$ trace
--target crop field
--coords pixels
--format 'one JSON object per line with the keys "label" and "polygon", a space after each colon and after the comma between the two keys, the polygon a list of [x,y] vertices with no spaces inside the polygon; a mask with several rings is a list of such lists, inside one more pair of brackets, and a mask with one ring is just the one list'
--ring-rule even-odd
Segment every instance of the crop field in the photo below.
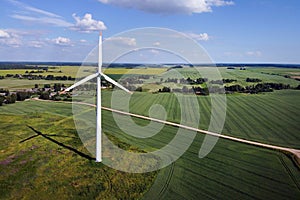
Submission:
{"label": "crop field", "polygon": [[146,67],[144,68],[137,68],[133,69],[121,68],[106,68],[104,69],[104,73],[109,74],[140,74],[155,75],[160,74],[168,70],[166,69],[168,68],[150,68]]}
{"label": "crop field", "polygon": [[[227,114],[223,132],[225,134],[256,141],[289,147],[300,148],[300,136],[299,131],[300,117],[300,103],[300,91],[278,91],[273,93],[254,95],[227,95]],[[150,107],[154,104],[160,104],[165,108],[168,114],[167,119],[174,122],[180,122],[181,116],[180,106],[174,94],[161,94],[135,93],[131,99],[130,104],[130,112],[146,116],[148,116]],[[204,129],[208,128],[210,118],[211,102],[210,97],[198,97],[198,99],[200,110],[200,121],[199,128]],[[103,106],[111,107],[110,93],[108,91],[103,98]],[[193,108],[191,107],[186,110],[193,112]]]}
{"label": "crop field", "polygon": [[[260,67],[254,68],[256,67],[250,67],[245,70],[239,70],[238,68],[234,69],[228,69],[225,67],[219,67],[217,68],[222,78],[227,79],[233,79],[237,80],[236,82],[230,84],[235,84],[238,83],[244,86],[251,85],[254,83],[248,83],[246,82],[246,78],[257,78],[262,80],[262,82],[273,82],[286,84],[290,84],[290,85],[295,87],[299,85],[299,81],[289,78],[285,78],[284,75],[290,75],[300,73],[300,69],[277,68],[264,68]],[[206,71],[212,71],[209,67],[205,68],[206,67],[199,67],[197,68],[190,68],[192,69],[185,68],[181,69],[177,69],[178,72],[182,74],[182,76],[186,78],[190,77],[190,78],[194,79],[199,77],[199,73],[203,73]]]}
{"label": "crop field", "polygon": [[0,80],[0,88],[11,89],[9,90],[23,89],[27,89],[34,88],[35,84],[38,84],[40,88],[44,86],[44,84],[50,84],[52,85],[56,83],[62,83],[66,85],[70,85],[74,83],[74,81],[67,81],[49,80],[35,80],[17,79],[13,79],[9,78],[11,79],[4,79]]}
{"label": "crop field", "polygon": [[[145,199],[227,199],[235,198],[236,199],[263,199],[267,198],[278,199],[293,199],[299,196],[299,180],[300,182],[299,170],[290,159],[281,153],[223,140],[220,139],[217,144],[209,155],[202,159],[198,159],[198,152],[203,140],[203,135],[197,135],[192,145],[180,159],[168,167],[160,171],[154,184],[145,196]],[[130,143],[140,144],[142,148],[145,144],[160,148],[168,143],[171,138],[169,137],[175,134],[177,129],[173,127],[165,127],[162,132],[147,141],[141,141],[123,134],[116,127],[115,123],[108,117],[104,117],[104,127],[110,127],[105,130],[121,136],[123,141]],[[105,112],[105,116],[110,115],[110,113]]]}
{"label": "crop field", "polygon": [[286,69],[286,68],[283,70],[279,68],[280,69],[277,68],[278,72],[272,68],[261,68],[257,67],[259,68],[247,68],[247,70],[240,70],[236,69],[234,70],[230,70],[223,68],[220,69],[221,73],[224,78],[231,78],[236,79],[244,85],[250,85],[254,83],[246,83],[245,80],[247,77],[254,78],[258,78],[262,80],[262,82],[273,82],[286,84],[290,84],[290,85],[295,87],[299,85],[299,81],[289,78],[285,78],[284,75],[286,75],[290,73],[291,72],[296,72],[296,71],[300,72],[300,69]]}
{"label": "crop field", "polygon": [[294,73],[299,74],[299,69],[297,68],[288,68],[290,69],[284,68],[269,67],[267,68],[261,68],[257,67],[259,68],[250,68],[250,70],[257,70],[261,72],[267,73],[273,75],[271,74],[276,75],[289,75],[294,74],[296,74]]}
{"label": "crop field", "polygon": [[8,74],[26,74],[24,73],[28,70],[24,69],[12,69],[10,70],[0,70],[0,76],[6,76]]}
{"label": "crop field", "polygon": [[[0,199],[20,198],[33,199],[57,198],[62,199],[198,199],[297,199],[300,195],[300,168],[289,156],[281,152],[257,147],[227,140],[219,139],[212,151],[206,157],[199,159],[198,154],[204,139],[204,134],[197,134],[188,150],[174,163],[158,171],[140,174],[125,173],[110,168],[102,164],[95,163],[91,155],[83,145],[75,128],[74,119],[80,115],[73,116],[72,105],[61,102],[43,102],[31,100],[9,105],[0,106]],[[300,91],[290,89],[258,94],[235,94],[227,95],[226,118],[222,134],[264,143],[300,149],[300,134],[299,130],[300,118]],[[191,100],[193,97],[199,104],[200,120],[198,128],[203,129],[208,129],[211,115],[211,96],[192,96],[188,94],[134,92],[129,101],[129,112],[149,116],[149,109],[154,105],[162,105],[167,113],[167,121],[180,123],[181,117],[181,109],[177,95],[186,100],[182,106],[188,111],[184,114],[188,116],[196,111]],[[172,140],[178,131],[177,127],[166,125],[154,136],[141,139],[129,135],[119,128],[111,111],[102,110],[102,124],[103,132],[116,144],[123,149],[147,152],[162,148]],[[252,84],[245,81],[247,77],[260,79],[264,82],[272,82],[288,84],[294,87],[298,86],[300,82],[291,78],[285,78],[284,75],[300,73],[300,69],[262,68],[248,68],[244,70],[235,69],[231,70],[221,67],[219,70],[223,78],[236,79],[238,84],[245,85]],[[148,68],[146,69],[135,69],[133,75],[155,75],[154,79],[159,80],[162,73],[170,73],[164,69]],[[0,89],[3,84],[10,88],[29,87],[26,81],[16,79],[17,84],[8,79],[0,80]],[[113,89],[102,90],[102,106],[115,108],[111,105]],[[111,68],[104,71],[116,80],[129,69]],[[178,69],[185,78],[199,78],[194,69]],[[86,99],[80,94],[73,99],[94,103],[94,94],[90,92],[92,98]],[[149,121],[132,117],[136,125],[144,126],[148,125]],[[82,104],[83,113],[95,112],[93,108]],[[75,67],[68,72],[61,67],[63,73],[75,74]],[[81,69],[83,73],[91,74],[94,69]],[[149,89],[159,87],[155,85],[148,85]],[[127,126],[136,134],[140,132]],[[122,104],[125,100],[121,98],[117,100]],[[36,137],[31,138],[39,133],[43,134]],[[182,140],[180,144],[186,141]]]}
{"label": "crop field", "polygon": [[[4,76],[7,74],[25,74],[26,70],[28,72],[35,71],[34,75],[41,75],[45,76],[49,75],[62,76],[70,76],[75,77],[78,71],[79,67],[77,66],[49,66],[49,70],[41,73],[37,72],[39,68],[38,67],[35,69],[16,69],[4,70],[0,70],[0,76]],[[85,66],[86,70],[92,70],[95,68],[93,67]]]}

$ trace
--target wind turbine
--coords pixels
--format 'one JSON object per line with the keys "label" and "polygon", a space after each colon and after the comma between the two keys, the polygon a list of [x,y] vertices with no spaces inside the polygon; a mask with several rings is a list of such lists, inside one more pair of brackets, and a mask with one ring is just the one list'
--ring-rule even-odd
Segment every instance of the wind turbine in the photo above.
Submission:
{"label": "wind turbine", "polygon": [[96,162],[101,162],[102,160],[102,131],[101,126],[102,122],[101,117],[101,75],[107,81],[118,87],[123,90],[131,94],[133,93],[115,81],[108,76],[103,73],[102,72],[102,32],[100,32],[99,37],[99,43],[98,64],[98,71],[94,74],[90,75],[79,81],[74,84],[68,88],[63,91],[67,92],[82,84],[91,80],[95,78],[97,78],[97,93],[96,114]]}

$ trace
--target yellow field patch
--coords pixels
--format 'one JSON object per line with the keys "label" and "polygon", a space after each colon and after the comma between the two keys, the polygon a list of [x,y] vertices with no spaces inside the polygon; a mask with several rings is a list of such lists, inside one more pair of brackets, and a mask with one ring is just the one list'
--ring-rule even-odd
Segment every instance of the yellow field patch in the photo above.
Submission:
{"label": "yellow field patch", "polygon": [[109,68],[102,70],[107,74],[136,74],[151,75],[155,75],[160,74],[168,70],[166,69],[168,68],[137,68],[133,69],[121,68]]}
{"label": "yellow field patch", "polygon": [[[40,75],[45,76],[49,75],[60,76],[70,76],[75,77],[77,73],[80,68],[79,66],[50,66],[48,70],[48,71],[39,70],[44,72],[38,73],[32,73],[35,75]],[[27,72],[31,72],[32,71],[37,72],[39,68],[35,69],[16,69],[4,70],[0,70],[0,74],[1,76],[5,76],[8,74],[14,74],[12,75],[19,74],[25,74],[26,70]],[[89,70],[93,67],[86,67],[88,71]]]}
{"label": "yellow field patch", "polygon": [[16,70],[0,70],[0,76],[6,76],[8,74],[14,74],[12,75],[19,74],[26,74],[24,73],[28,70],[18,69],[14,69]]}

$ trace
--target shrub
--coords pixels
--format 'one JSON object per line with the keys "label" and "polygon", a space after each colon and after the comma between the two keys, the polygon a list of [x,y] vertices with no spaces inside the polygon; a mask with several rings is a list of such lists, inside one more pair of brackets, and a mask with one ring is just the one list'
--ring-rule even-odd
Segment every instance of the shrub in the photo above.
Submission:
{"label": "shrub", "polygon": [[50,93],[48,92],[44,92],[40,94],[42,95],[39,96],[39,99],[48,100],[50,99]]}
{"label": "shrub", "polygon": [[0,106],[2,106],[5,99],[3,96],[0,96]]}

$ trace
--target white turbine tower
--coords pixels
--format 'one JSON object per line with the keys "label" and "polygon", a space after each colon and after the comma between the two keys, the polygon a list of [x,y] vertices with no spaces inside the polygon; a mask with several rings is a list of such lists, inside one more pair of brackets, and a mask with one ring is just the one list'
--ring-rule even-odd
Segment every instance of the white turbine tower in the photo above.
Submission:
{"label": "white turbine tower", "polygon": [[102,73],[102,34],[100,31],[99,40],[99,44],[98,65],[98,70],[99,71],[94,74],[90,75],[83,79],[77,82],[73,85],[66,89],[65,88],[65,92],[69,91],[74,88],[78,86],[95,78],[97,78],[97,90],[96,117],[96,162],[101,162],[102,160],[102,133],[101,124],[102,126],[101,119],[101,76],[105,78],[106,80],[107,81],[118,87],[131,94],[131,92],[127,89],[106,75]]}

